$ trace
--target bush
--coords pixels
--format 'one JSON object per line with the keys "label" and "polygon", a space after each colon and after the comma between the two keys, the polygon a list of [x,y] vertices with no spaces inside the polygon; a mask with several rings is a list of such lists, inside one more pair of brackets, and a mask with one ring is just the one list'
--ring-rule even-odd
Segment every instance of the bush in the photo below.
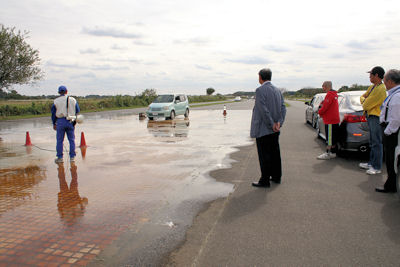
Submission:
{"label": "bush", "polygon": [[192,103],[207,102],[218,101],[222,101],[228,99],[224,96],[219,94],[215,95],[206,95],[192,96],[188,96],[189,102]]}

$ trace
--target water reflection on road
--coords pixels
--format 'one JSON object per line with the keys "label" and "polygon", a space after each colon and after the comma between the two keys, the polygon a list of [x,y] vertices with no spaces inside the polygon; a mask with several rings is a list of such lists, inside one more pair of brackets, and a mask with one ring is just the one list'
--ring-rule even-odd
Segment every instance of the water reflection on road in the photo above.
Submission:
{"label": "water reflection on road", "polygon": [[0,169],[0,216],[4,213],[24,204],[30,200],[35,197],[33,188],[41,182],[46,178],[45,170],[37,166],[28,166],[24,168],[8,168]]}
{"label": "water reflection on road", "polygon": [[178,142],[182,140],[182,138],[187,138],[189,133],[189,128],[190,122],[188,119],[182,120],[177,119],[173,120],[148,121],[147,124],[148,131],[153,134],[154,137],[159,137],[158,141],[171,142]]}
{"label": "water reflection on road", "polygon": [[[126,231],[141,231],[141,226],[151,224],[165,226],[167,232],[169,225],[188,225],[195,214],[192,207],[228,194],[233,188],[232,184],[218,183],[206,174],[212,169],[229,167],[230,161],[227,155],[235,150],[235,146],[249,144],[250,110],[231,110],[225,118],[221,111],[195,110],[190,113],[190,120],[179,118],[172,121],[157,121],[139,120],[137,115],[115,113],[103,115],[88,116],[85,122],[76,127],[77,157],[75,164],[70,164],[68,159],[61,165],[54,164],[55,150],[55,134],[48,120],[14,122],[0,127],[0,180],[0,241],[3,245],[0,250],[0,263],[18,262],[22,264],[55,263],[77,263],[84,264],[90,261],[112,242],[116,240]],[[24,145],[25,132],[29,130],[33,145],[32,151],[28,154]],[[80,132],[84,132],[88,148],[78,149]],[[141,242],[150,242],[154,237],[149,232],[149,239]],[[183,208],[181,203],[191,203]]]}
{"label": "water reflection on road", "polygon": [[60,163],[59,162],[58,167],[59,190],[58,197],[58,201],[57,205],[60,217],[67,225],[74,225],[77,220],[84,215],[85,209],[88,203],[88,198],[80,196],[78,188],[78,181],[77,166],[72,162],[70,168],[71,180],[69,186],[67,182],[65,173],[64,164]]}

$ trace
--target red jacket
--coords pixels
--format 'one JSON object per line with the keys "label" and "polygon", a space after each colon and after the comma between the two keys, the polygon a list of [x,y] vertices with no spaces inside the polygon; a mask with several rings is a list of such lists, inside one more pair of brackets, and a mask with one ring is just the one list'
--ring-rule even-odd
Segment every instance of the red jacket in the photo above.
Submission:
{"label": "red jacket", "polygon": [[325,97],[322,103],[321,102],[322,107],[319,109],[318,114],[322,117],[324,124],[339,124],[340,122],[339,108],[338,103],[338,99],[337,92],[333,90],[330,90]]}

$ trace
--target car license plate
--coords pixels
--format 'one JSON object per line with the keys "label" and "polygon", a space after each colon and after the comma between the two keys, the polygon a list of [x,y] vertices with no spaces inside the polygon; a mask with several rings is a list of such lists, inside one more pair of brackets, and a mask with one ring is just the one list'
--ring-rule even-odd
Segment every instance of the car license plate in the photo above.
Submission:
{"label": "car license plate", "polygon": [[157,115],[159,114],[156,112],[151,113],[156,116]]}

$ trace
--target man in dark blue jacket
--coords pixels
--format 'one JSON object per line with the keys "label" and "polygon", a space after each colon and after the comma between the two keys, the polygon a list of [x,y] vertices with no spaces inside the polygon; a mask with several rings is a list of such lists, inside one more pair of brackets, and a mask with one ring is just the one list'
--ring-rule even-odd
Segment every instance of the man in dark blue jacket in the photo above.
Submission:
{"label": "man in dark blue jacket", "polygon": [[255,104],[253,109],[250,136],[256,139],[257,148],[261,172],[261,177],[258,182],[253,182],[252,185],[258,187],[270,187],[270,180],[276,183],[281,183],[281,179],[282,173],[279,140],[280,129],[284,121],[286,113],[286,108],[284,104],[284,100],[280,90],[271,84],[272,73],[270,69],[263,69],[259,71],[259,83],[262,85],[256,89]]}

